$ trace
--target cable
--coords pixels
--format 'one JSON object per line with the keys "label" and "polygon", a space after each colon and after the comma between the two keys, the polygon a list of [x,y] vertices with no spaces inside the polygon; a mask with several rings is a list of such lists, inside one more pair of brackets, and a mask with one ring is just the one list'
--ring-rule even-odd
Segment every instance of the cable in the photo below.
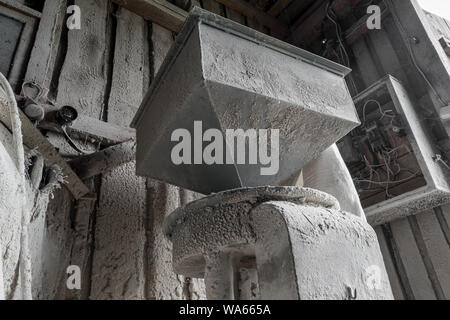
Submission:
{"label": "cable", "polygon": [[[339,44],[339,48],[340,56],[336,54],[337,59],[343,64],[347,67],[349,67],[349,69],[351,65],[350,60],[350,58],[346,50],[344,43],[342,39],[342,31],[340,26],[337,22],[337,17],[331,7],[331,6],[334,1],[334,0],[328,3],[325,10],[326,10],[326,15],[329,20],[335,25],[336,32],[336,36]],[[348,78],[348,79],[353,88],[355,94],[358,93],[358,89],[356,84],[352,76],[350,74]]]}
{"label": "cable", "polygon": [[448,165],[446,161],[445,162],[441,155],[437,154],[433,157],[433,159],[435,162],[439,162],[443,164],[446,168],[450,170],[450,166]]}
{"label": "cable", "polygon": [[66,140],[71,147],[79,153],[82,154],[88,154],[90,153],[86,151],[79,148],[71,138],[67,132],[66,127],[67,126],[61,126],[61,128],[63,132],[64,136],[66,139]]}
{"label": "cable", "polygon": [[366,108],[369,103],[376,103],[382,116],[381,117],[379,120],[381,120],[385,117],[395,118],[397,116],[393,115],[389,115],[386,113],[390,112],[394,112],[392,110],[384,111],[383,110],[381,105],[378,101],[373,99],[368,99],[363,106],[362,110],[363,114],[363,126],[366,122]]}
{"label": "cable", "polygon": [[[338,40],[344,64],[348,67],[350,66],[350,61],[349,57],[347,53],[341,37],[341,31],[340,26],[336,21],[335,19],[337,18],[332,11],[330,12],[332,2],[329,2],[326,7],[326,15],[329,20],[335,25],[337,40]],[[330,16],[333,14],[334,18]]]}
{"label": "cable", "polygon": [[421,174],[421,171],[417,171],[417,172],[411,175],[412,176],[401,180],[393,181],[378,182],[374,181],[366,180],[362,180],[355,179],[353,180],[357,183],[370,183],[383,186],[387,184],[389,185],[396,184],[404,183],[409,181],[417,177]]}

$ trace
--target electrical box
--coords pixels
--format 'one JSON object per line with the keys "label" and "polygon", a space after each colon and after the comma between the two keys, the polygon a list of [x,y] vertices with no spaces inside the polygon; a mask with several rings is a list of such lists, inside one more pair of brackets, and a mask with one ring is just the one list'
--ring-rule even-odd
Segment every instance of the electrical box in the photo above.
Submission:
{"label": "electrical box", "polygon": [[418,114],[417,110],[405,89],[400,82],[391,76],[387,76],[354,98],[355,104],[362,124],[339,142],[338,146],[351,174],[358,192],[368,220],[373,225],[379,225],[403,217],[416,214],[443,204],[450,201],[450,190],[448,182],[449,166],[436,147],[436,143],[427,129],[425,119]]}

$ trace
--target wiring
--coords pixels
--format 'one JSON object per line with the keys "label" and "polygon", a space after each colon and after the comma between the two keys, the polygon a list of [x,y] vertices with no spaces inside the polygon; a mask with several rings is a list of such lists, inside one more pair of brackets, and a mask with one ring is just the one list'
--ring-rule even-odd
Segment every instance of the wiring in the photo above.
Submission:
{"label": "wiring", "polygon": [[422,173],[419,171],[417,171],[409,177],[401,180],[391,181],[389,178],[387,181],[383,181],[379,182],[370,180],[360,180],[356,179],[353,181],[357,182],[361,182],[370,183],[377,185],[382,185],[382,186],[395,184],[395,185],[407,182],[419,176]]}
{"label": "wiring", "polygon": [[389,115],[386,113],[390,112],[394,112],[392,110],[384,111],[383,112],[381,104],[378,101],[373,99],[370,99],[366,101],[362,109],[363,119],[363,126],[366,122],[366,109],[370,102],[371,103],[375,103],[378,107],[382,116],[381,117],[379,120],[381,120],[386,117],[394,118],[397,116],[393,115]]}
{"label": "wiring", "polygon": [[67,131],[67,130],[66,126],[61,126],[62,131],[66,140],[71,147],[76,151],[81,154],[89,154],[90,152],[83,150],[77,146],[75,142],[73,140],[69,135]]}
{"label": "wiring", "polygon": [[[337,21],[337,17],[333,10],[332,10],[331,6],[334,1],[329,1],[325,9],[327,18],[334,24],[336,33],[336,37],[338,42],[338,53],[333,48],[333,51],[338,60],[347,67],[351,67],[350,58],[344,44],[342,36],[342,29]],[[356,84],[351,76],[349,76],[349,81],[355,93],[359,91],[358,90]]]}
{"label": "wiring", "polygon": [[[359,151],[361,160],[354,169],[353,180],[360,193],[372,193],[373,195],[383,192],[387,200],[396,196],[392,194],[392,189],[413,179],[422,175],[421,171],[404,167],[407,163],[405,157],[413,152],[412,147],[406,142],[400,144],[398,139],[402,139],[402,131],[399,116],[396,111],[381,104],[377,99],[367,99],[362,105],[361,109],[362,126],[354,132],[352,140],[357,142],[356,147]],[[392,140],[396,136],[399,138]]]}

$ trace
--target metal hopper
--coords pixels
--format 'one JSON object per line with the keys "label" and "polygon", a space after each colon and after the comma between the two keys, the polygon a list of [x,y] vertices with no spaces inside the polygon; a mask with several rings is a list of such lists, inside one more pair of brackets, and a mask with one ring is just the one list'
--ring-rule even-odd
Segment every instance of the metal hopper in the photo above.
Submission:
{"label": "metal hopper", "polygon": [[[137,173],[206,194],[235,188],[271,185],[276,186],[301,170],[303,166],[358,125],[359,120],[344,78],[351,71],[347,68],[203,10],[195,8],[190,14],[146,96],[132,124],[137,130]],[[201,121],[203,132],[209,129],[218,129],[225,134],[227,129],[279,129],[279,171],[273,175],[261,175],[261,169],[268,166],[261,164],[238,163],[220,164],[174,164],[171,160],[171,151],[178,142],[171,141],[171,134],[182,127],[190,132],[194,141],[197,137],[194,128],[194,121]],[[199,146],[192,140],[192,150]],[[210,142],[200,142],[202,149]]]}

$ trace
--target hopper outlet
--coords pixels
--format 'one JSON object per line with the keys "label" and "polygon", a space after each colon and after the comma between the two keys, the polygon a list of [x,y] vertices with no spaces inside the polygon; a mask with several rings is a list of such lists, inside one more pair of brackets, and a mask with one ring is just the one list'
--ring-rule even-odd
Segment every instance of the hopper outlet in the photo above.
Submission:
{"label": "hopper outlet", "polygon": [[242,187],[277,186],[299,172],[303,166],[360,124],[344,78],[351,70],[340,65],[196,7],[190,14],[158,73],[132,124],[137,130],[137,174],[149,177],[205,194]]}

